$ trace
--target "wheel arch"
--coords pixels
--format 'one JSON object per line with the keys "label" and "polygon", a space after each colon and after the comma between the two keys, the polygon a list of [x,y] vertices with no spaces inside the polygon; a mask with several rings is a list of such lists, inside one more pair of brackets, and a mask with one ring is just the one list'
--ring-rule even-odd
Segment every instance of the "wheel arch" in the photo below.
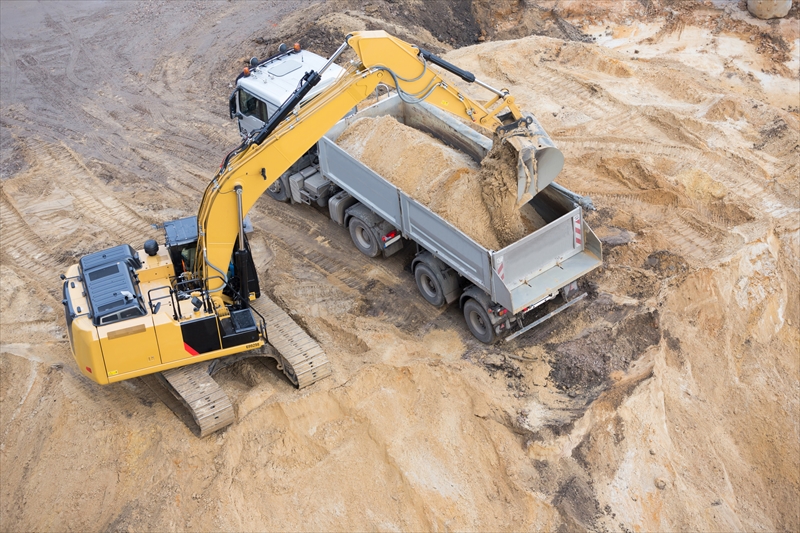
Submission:
{"label": "wheel arch", "polygon": [[489,296],[485,291],[474,285],[470,285],[467,289],[464,290],[459,299],[459,307],[463,309],[465,302],[469,299],[474,299],[484,306],[485,310],[491,308],[494,304]]}
{"label": "wheel arch", "polygon": [[416,274],[416,269],[419,264],[423,263],[430,268],[437,277],[446,299],[446,303],[451,303],[457,299],[460,292],[459,279],[458,273],[440,259],[427,250],[424,250],[416,255],[412,262],[411,269],[413,274]]}

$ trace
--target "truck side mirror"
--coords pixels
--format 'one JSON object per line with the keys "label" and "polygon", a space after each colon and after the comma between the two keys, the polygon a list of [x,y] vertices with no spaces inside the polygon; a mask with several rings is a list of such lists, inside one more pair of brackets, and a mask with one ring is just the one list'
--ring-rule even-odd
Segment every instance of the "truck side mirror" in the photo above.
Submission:
{"label": "truck side mirror", "polygon": [[236,110],[236,101],[239,91],[237,87],[232,93],[229,98],[229,113],[231,120],[239,115]]}

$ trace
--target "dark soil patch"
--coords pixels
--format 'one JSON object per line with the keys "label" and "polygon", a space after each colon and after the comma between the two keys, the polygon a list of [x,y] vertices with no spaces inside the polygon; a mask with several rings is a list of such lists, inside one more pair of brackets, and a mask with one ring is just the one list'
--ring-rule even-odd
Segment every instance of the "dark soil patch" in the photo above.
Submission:
{"label": "dark soil patch", "polygon": [[643,267],[659,274],[663,277],[670,277],[687,271],[688,267],[683,257],[666,250],[660,250],[650,254],[645,261]]}
{"label": "dark soil patch", "polygon": [[660,342],[661,332],[657,311],[647,311],[629,315],[613,326],[589,332],[564,343],[546,345],[546,349],[554,354],[550,377],[560,390],[593,389],[607,383],[611,373],[618,370],[625,372],[632,362],[638,359],[647,348]]}
{"label": "dark soil patch", "polygon": [[559,532],[593,530],[594,523],[600,513],[599,506],[591,486],[579,477],[575,476],[561,485],[553,500],[553,504],[556,508],[564,522],[558,530]]}

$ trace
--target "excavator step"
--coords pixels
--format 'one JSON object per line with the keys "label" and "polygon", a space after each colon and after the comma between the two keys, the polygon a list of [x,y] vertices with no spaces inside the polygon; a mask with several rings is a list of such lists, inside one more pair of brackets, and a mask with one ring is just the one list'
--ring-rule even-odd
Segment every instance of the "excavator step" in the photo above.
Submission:
{"label": "excavator step", "polygon": [[326,355],[317,342],[312,338],[281,308],[264,294],[252,304],[265,318],[269,343],[273,346],[278,353],[280,358],[279,365],[291,382],[299,388],[304,388],[330,375],[331,373],[330,363]]}

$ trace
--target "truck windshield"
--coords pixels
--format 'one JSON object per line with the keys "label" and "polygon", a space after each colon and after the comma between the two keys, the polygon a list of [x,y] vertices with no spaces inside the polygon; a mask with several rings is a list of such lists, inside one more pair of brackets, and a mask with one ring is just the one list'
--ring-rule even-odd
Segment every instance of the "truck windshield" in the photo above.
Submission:
{"label": "truck windshield", "polygon": [[244,90],[239,90],[239,106],[240,112],[244,115],[251,116],[265,123],[266,123],[268,116],[267,108],[265,103]]}

